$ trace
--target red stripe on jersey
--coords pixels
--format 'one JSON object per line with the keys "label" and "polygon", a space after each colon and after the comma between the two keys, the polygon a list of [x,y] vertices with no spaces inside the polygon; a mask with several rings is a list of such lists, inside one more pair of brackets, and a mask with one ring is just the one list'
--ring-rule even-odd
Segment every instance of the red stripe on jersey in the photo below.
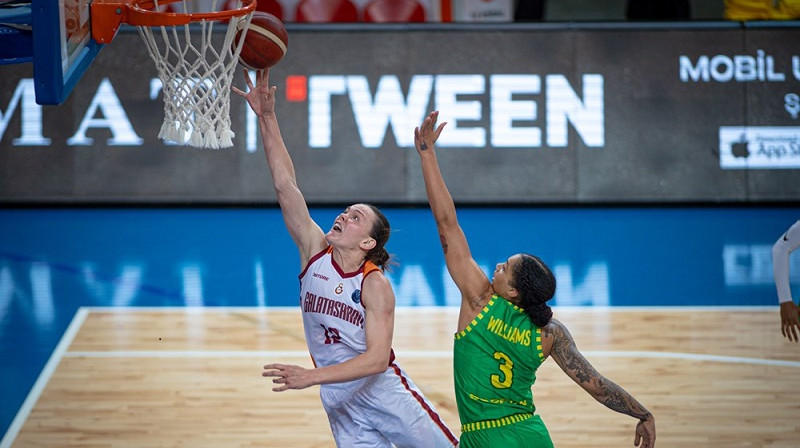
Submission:
{"label": "red stripe on jersey", "polygon": [[327,248],[321,251],[315,255],[311,257],[302,271],[298,276],[298,280],[302,281],[302,279],[305,275],[309,267],[316,261],[320,258],[327,253],[332,251],[332,247],[328,246]]}
{"label": "red stripe on jersey", "polygon": [[458,440],[450,431],[448,427],[444,424],[439,416],[420,395],[419,393],[411,389],[406,378],[403,375],[399,367],[395,364],[391,364],[390,366],[398,377],[400,378],[401,382],[407,391],[409,391],[412,395],[420,404],[434,422],[448,438],[454,446],[458,446]]}

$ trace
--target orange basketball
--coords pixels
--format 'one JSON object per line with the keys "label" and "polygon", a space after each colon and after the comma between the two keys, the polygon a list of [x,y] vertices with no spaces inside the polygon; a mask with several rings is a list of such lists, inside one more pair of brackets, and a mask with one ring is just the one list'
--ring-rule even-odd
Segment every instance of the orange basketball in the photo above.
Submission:
{"label": "orange basketball", "polygon": [[245,34],[246,20],[241,20],[237,25],[237,32],[232,44],[234,51],[243,33],[245,37],[239,57],[239,62],[250,70],[263,70],[271,67],[278,63],[286,53],[288,44],[288,34],[282,21],[273,15],[262,11],[255,11]]}

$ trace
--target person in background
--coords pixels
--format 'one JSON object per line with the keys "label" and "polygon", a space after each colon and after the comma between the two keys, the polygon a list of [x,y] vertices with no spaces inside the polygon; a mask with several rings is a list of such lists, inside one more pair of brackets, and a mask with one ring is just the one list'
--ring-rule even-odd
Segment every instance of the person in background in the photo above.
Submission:
{"label": "person in background", "polygon": [[[391,259],[385,247],[390,235],[390,224],[381,211],[372,205],[361,203],[351,205],[338,215],[327,234],[313,221],[303,195],[298,187],[292,160],[282,138],[274,108],[276,87],[268,85],[268,71],[258,72],[255,87],[245,69],[247,93],[233,86],[234,92],[245,98],[258,118],[260,133],[273,183],[286,226],[300,253],[300,305],[306,340],[315,368],[307,369],[297,365],[271,364],[264,366],[263,377],[272,377],[276,392],[320,385],[320,395],[337,447],[345,448],[429,447],[440,448],[457,446],[458,441],[441,419],[433,406],[396,362],[392,348],[395,296],[383,269]],[[350,176],[344,176],[347,182],[358,181]]]}
{"label": "person in background", "polygon": [[[454,379],[457,406],[462,425],[461,448],[527,447],[532,448],[552,448],[553,444],[548,431],[540,416],[535,411],[531,388],[536,380],[536,370],[551,357],[567,375],[594,398],[608,408],[635,418],[638,422],[635,428],[634,445],[644,448],[654,448],[656,434],[654,415],[622,388],[596,371],[581,353],[566,326],[552,317],[552,311],[546,303],[554,296],[556,281],[549,267],[538,257],[522,253],[516,254],[497,264],[491,281],[472,257],[466,237],[458,222],[455,205],[439,169],[434,146],[446,123],[436,126],[438,112],[432,112],[414,132],[415,146],[420,159],[427,196],[437,226],[448,272],[462,294],[457,330],[454,343]],[[502,238],[503,222],[497,222],[495,238]]]}
{"label": "person in background", "polygon": [[800,328],[800,314],[797,310],[800,306],[795,304],[792,297],[789,278],[789,259],[791,252],[800,247],[800,220],[798,220],[775,242],[772,249],[773,273],[780,305],[781,329],[782,335],[791,341],[797,342]]}

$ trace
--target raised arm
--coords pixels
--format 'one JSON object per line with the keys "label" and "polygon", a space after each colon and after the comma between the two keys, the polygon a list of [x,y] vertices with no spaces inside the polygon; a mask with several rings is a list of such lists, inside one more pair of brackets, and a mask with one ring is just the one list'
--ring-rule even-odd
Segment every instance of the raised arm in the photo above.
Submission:
{"label": "raised arm", "polygon": [[259,128],[273,183],[286,226],[300,252],[301,266],[305,266],[310,257],[322,250],[327,245],[322,229],[311,219],[306,202],[297,184],[293,163],[282,138],[274,108],[276,87],[269,87],[268,70],[258,72],[256,85],[254,86],[246,69],[244,74],[248,92],[244,92],[234,86],[232,90],[246,99],[258,118]]}
{"label": "raised arm", "polygon": [[656,436],[654,416],[632,396],[619,386],[599,373],[579,351],[570,333],[564,324],[552,318],[550,322],[543,329],[545,355],[552,357],[562,370],[583,389],[599,402],[610,409],[639,419],[635,433],[634,445],[638,446],[642,442],[642,448],[653,448]]}
{"label": "raised arm", "polygon": [[415,131],[415,145],[420,158],[427,196],[436,224],[449,273],[462,294],[462,311],[465,305],[474,311],[483,307],[491,294],[491,285],[486,275],[472,258],[466,238],[458,222],[455,206],[441,173],[436,156],[434,146],[446,123],[437,126],[438,111],[433,111]]}

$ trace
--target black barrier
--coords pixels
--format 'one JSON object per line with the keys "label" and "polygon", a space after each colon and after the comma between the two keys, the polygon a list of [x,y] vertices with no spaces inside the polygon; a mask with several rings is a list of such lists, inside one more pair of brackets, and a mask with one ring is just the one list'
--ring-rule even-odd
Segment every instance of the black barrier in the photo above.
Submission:
{"label": "black barrier", "polygon": [[[437,151],[444,174],[456,202],[481,204],[728,203],[798,202],[800,195],[800,25],[784,22],[744,26],[732,23],[635,25],[621,24],[474,26],[290,26],[290,48],[284,60],[271,71],[271,82],[278,86],[278,115],[284,138],[294,160],[300,186],[309,202],[322,204],[367,201],[387,204],[426,203],[419,165],[413,146],[413,129],[430,110],[440,109],[442,121],[448,121]],[[137,32],[125,29],[100,54],[62,106],[35,105],[31,64],[0,67],[0,202],[5,203],[189,203],[274,204],[275,200],[254,117],[242,99],[232,94],[231,106],[235,148],[222,150],[205,150],[164,144],[157,137],[164,113],[154,65]],[[239,72],[234,84],[245,86]]]}

